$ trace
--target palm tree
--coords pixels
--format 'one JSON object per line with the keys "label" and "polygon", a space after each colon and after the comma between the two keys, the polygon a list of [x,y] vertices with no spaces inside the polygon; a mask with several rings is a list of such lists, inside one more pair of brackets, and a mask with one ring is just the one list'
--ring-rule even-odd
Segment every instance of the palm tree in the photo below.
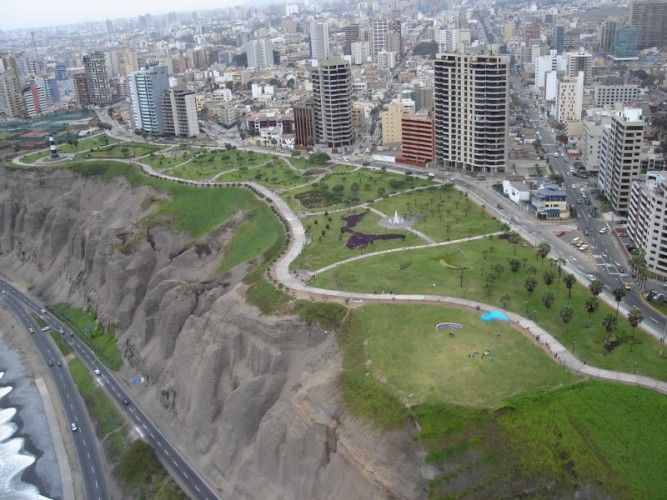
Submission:
{"label": "palm tree", "polygon": [[558,257],[556,260],[558,267],[558,274],[559,278],[561,276],[562,268],[567,262],[567,260],[566,259],[562,257]]}
{"label": "palm tree", "polygon": [[511,296],[508,294],[504,294],[500,299],[500,301],[504,309],[507,309],[511,300]]}
{"label": "palm tree", "polygon": [[549,287],[552,285],[555,277],[554,273],[548,270],[543,273],[543,279],[546,285]]}
{"label": "palm tree", "polygon": [[589,316],[589,328],[592,324],[592,314],[598,309],[599,305],[597,297],[592,295],[586,299],[585,304],[585,308]]}
{"label": "palm tree", "polygon": [[507,223],[503,223],[500,227],[500,231],[504,234],[505,234],[509,233],[511,229],[509,225]]}
{"label": "palm tree", "polygon": [[515,258],[511,258],[509,261],[509,265],[510,269],[513,274],[513,281],[515,280],[516,274],[518,271],[520,267],[520,262],[519,260]]}
{"label": "palm tree", "polygon": [[599,280],[595,279],[589,284],[589,289],[592,295],[596,297],[601,293],[603,289],[603,285]]}
{"label": "palm tree", "polygon": [[616,303],[617,301],[616,313],[616,317],[618,317],[619,307],[622,300],[626,294],[626,289],[622,286],[618,286],[612,290],[612,295],[614,296]]}
{"label": "palm tree", "polygon": [[569,322],[573,319],[573,314],[574,312],[572,307],[568,305],[561,308],[559,312],[560,317],[563,322],[566,326],[566,333],[567,331],[567,326]]}
{"label": "palm tree", "polygon": [[609,334],[615,329],[617,321],[617,317],[611,314],[608,314],[604,316],[602,320],[602,324],[606,332]]}
{"label": "palm tree", "polygon": [[547,291],[542,297],[542,302],[547,311],[548,312],[553,304],[554,300],[555,300],[554,295],[551,291]]}
{"label": "palm tree", "polygon": [[516,253],[516,248],[520,240],[519,234],[515,232],[511,232],[508,236],[508,241],[513,244],[514,249],[513,250],[515,255]]}
{"label": "palm tree", "polygon": [[547,242],[543,242],[539,244],[536,252],[538,257],[542,259],[542,268],[544,264],[544,260],[548,255],[551,249],[551,247]]}
{"label": "palm tree", "polygon": [[[632,327],[633,337],[633,345],[634,343],[636,329],[643,320],[643,313],[638,308],[634,307],[628,315],[628,321]],[[632,350],[632,343],[631,348]]]}
{"label": "palm tree", "polygon": [[571,291],[573,286],[576,282],[576,278],[573,274],[566,273],[563,279],[566,289],[567,287],[568,293],[568,302],[571,298]]}
{"label": "palm tree", "polygon": [[524,286],[529,295],[533,295],[532,294],[535,289],[537,285],[537,281],[534,277],[530,276],[526,278],[524,282]]}

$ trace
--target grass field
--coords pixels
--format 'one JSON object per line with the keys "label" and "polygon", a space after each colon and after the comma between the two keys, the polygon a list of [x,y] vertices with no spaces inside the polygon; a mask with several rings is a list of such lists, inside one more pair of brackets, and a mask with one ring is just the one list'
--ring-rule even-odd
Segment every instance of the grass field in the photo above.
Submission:
{"label": "grass field", "polygon": [[498,231],[501,225],[499,221],[491,216],[481,207],[472,201],[462,192],[449,185],[386,198],[376,203],[374,207],[385,213],[392,214],[396,211],[402,215],[414,216],[416,222],[413,227],[438,241],[454,240],[486,233]]}
{"label": "grass field", "polygon": [[429,185],[429,181],[410,176],[405,176],[364,169],[352,171],[346,166],[339,166],[343,171],[335,171],[325,177],[316,184],[298,189],[285,196],[286,201],[296,210],[321,210],[344,206],[351,206],[375,200],[389,194]]}
{"label": "grass field", "polygon": [[170,150],[169,152],[165,153],[150,154],[142,159],[141,162],[150,165],[157,170],[163,170],[172,168],[185,162],[192,159],[193,153],[188,150]]}
{"label": "grass field", "polygon": [[50,334],[55,343],[63,355],[66,356],[73,352],[73,350],[67,342],[66,342],[61,334],[57,332],[52,330]]}
{"label": "grass field", "polygon": [[151,144],[134,142],[125,142],[112,145],[112,146],[93,149],[85,153],[82,153],[76,156],[88,159],[94,158],[105,159],[124,159],[141,157],[150,153],[158,151],[165,147]]}
{"label": "grass field", "polygon": [[[576,377],[552,360],[519,332],[505,324],[484,324],[476,312],[438,306],[391,304],[374,304],[352,311],[348,335],[354,338],[360,356],[364,356],[363,363],[375,377],[392,388],[405,404],[414,404],[434,400],[468,406],[496,406],[510,397],[534,390],[550,388],[575,381]],[[455,322],[463,325],[460,330],[436,331],[434,326],[441,322]]]}
{"label": "grass field", "polygon": [[270,155],[251,151],[231,150],[199,150],[191,149],[192,161],[171,171],[170,174],[180,177],[193,180],[208,179],[224,172],[231,170],[240,169],[252,171],[253,168],[263,164],[273,159]]}
{"label": "grass field", "polygon": [[[357,261],[319,275],[311,282],[312,286],[363,292],[424,293],[465,297],[502,307],[504,295],[508,309],[535,319],[538,324],[556,337],[579,358],[595,366],[631,373],[635,372],[667,381],[667,356],[662,352],[665,346],[639,331],[634,337],[625,318],[619,318],[617,328],[608,335],[602,327],[602,318],[607,314],[613,314],[614,310],[599,301],[599,309],[589,318],[584,306],[588,293],[587,289],[577,284],[573,287],[571,301],[563,283],[558,277],[556,266],[551,261],[544,264],[544,269],[533,248],[526,244],[514,246],[506,240],[494,238],[443,247],[383,255]],[[566,325],[561,320],[558,310],[569,304],[573,307],[573,319]],[[531,295],[527,292],[523,282],[535,270],[536,287]],[[617,339],[622,343],[609,354],[603,347],[604,340]],[[551,270],[555,276],[554,284],[549,287],[543,282],[543,270]],[[543,304],[543,296],[548,290],[553,294],[554,300],[548,311]],[[515,277],[507,264],[511,258],[519,259],[520,265]],[[460,285],[460,267],[464,267],[462,288]],[[491,288],[486,287],[487,280],[491,280]]]}
{"label": "grass field", "polygon": [[111,401],[100,386],[94,380],[87,368],[77,358],[69,362],[69,369],[72,376],[94,422],[98,438],[104,439],[105,447],[111,460],[115,462],[124,452],[127,445],[126,439],[127,425]]}
{"label": "grass field", "polygon": [[61,303],[49,307],[50,311],[67,323],[70,328],[89,346],[104,365],[113,370],[118,370],[122,365],[122,360],[120,352],[117,346],[116,340],[113,328],[106,329],[98,322],[94,313],[71,307],[67,304]]}
{"label": "grass field", "polygon": [[[79,140],[77,144],[69,144],[65,143],[61,144],[57,144],[57,149],[59,153],[69,154],[94,148],[99,148],[104,146],[113,144],[118,142],[117,140],[107,136],[104,134],[100,134]],[[39,159],[47,156],[51,153],[47,150],[30,153],[21,159],[26,163],[33,163]]]}
{"label": "grass field", "polygon": [[368,212],[353,230],[359,232],[367,234],[376,234],[393,233],[405,235],[405,239],[377,240],[363,248],[351,249],[346,247],[346,241],[352,236],[350,232],[342,233],[339,229],[346,224],[341,218],[354,214],[363,213],[364,209],[353,209],[349,211],[339,212],[328,215],[309,216],[302,221],[304,225],[309,242],[297,259],[293,262],[292,267],[296,269],[316,270],[326,265],[358,255],[388,249],[412,245],[426,244],[426,242],[414,234],[404,230],[387,230],[380,227],[377,223],[380,217],[372,212]]}
{"label": "grass field", "polygon": [[282,160],[277,159],[270,161],[265,165],[254,168],[249,168],[243,167],[223,174],[216,179],[221,182],[251,181],[256,182],[272,189],[285,189],[307,183],[313,179],[314,176],[304,175],[288,167]]}

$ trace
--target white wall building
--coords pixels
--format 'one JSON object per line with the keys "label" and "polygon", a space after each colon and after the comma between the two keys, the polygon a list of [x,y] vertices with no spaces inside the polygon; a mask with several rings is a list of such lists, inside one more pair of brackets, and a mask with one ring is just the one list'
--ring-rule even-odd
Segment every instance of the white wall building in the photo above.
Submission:
{"label": "white wall building", "polygon": [[545,74],[550,71],[555,71],[564,72],[566,69],[566,62],[565,57],[557,55],[555,50],[551,50],[549,55],[541,56],[536,58],[535,67],[535,75],[534,84],[536,88],[540,89],[544,87],[545,83]]}
{"label": "white wall building", "polygon": [[612,106],[617,103],[627,104],[638,99],[639,97],[640,89],[638,85],[599,85],[594,87],[594,105],[597,107]]}
{"label": "white wall building", "polygon": [[364,42],[359,41],[351,43],[351,63],[357,65],[367,64],[370,54],[370,46],[369,42]]}
{"label": "white wall building", "polygon": [[502,184],[503,188],[503,192],[510,200],[519,205],[523,202],[530,202],[530,190],[528,185],[514,181],[512,181],[505,179]]}
{"label": "white wall building", "polygon": [[310,27],[311,58],[320,61],[325,59],[330,54],[329,41],[329,32],[327,23],[313,22]]}
{"label": "white wall building", "polygon": [[593,55],[580,48],[575,52],[570,52],[566,53],[566,75],[572,78],[577,76],[579,72],[584,72],[584,85],[589,86],[592,81]]}
{"label": "white wall building", "polygon": [[562,123],[581,120],[584,82],[584,73],[580,71],[576,77],[561,77],[558,81],[558,89],[556,94],[555,113],[555,120]]}
{"label": "white wall building", "polygon": [[247,42],[246,47],[248,68],[252,69],[256,69],[270,67],[274,65],[273,46],[271,39],[258,39]]}

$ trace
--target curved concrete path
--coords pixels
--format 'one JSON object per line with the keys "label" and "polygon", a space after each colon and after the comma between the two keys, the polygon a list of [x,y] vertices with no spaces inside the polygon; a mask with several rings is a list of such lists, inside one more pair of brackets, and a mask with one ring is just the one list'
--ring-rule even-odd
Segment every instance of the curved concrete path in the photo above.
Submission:
{"label": "curved concrete path", "polygon": [[[134,159],[113,160],[138,166],[149,176],[197,187],[221,187],[233,185],[243,185],[263,198],[274,208],[289,230],[289,242],[287,250],[278,258],[270,269],[268,275],[303,298],[321,298],[334,301],[412,303],[447,305],[479,311],[492,311],[500,308],[480,302],[457,297],[421,294],[378,294],[349,292],[309,287],[290,272],[289,266],[298,256],[306,245],[306,235],[304,227],[297,215],[280,196],[267,188],[252,181],[226,182],[202,181],[188,180],[167,175],[157,171],[150,166]],[[536,323],[510,311],[504,311],[510,319],[511,323],[538,345],[551,354],[556,360],[575,373],[603,380],[648,388],[667,395],[667,382],[640,375],[614,371],[591,366],[579,360],[554,337]],[[99,158],[86,161],[99,161]]]}

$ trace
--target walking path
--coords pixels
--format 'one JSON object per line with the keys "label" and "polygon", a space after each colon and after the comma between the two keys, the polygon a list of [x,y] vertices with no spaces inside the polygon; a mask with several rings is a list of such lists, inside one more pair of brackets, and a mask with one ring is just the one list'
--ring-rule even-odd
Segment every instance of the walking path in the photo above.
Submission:
{"label": "walking path", "polygon": [[[118,161],[138,166],[148,175],[186,185],[202,187],[212,187],[227,186],[232,184],[243,185],[264,198],[274,207],[289,229],[289,242],[287,251],[276,260],[269,272],[269,277],[295,292],[300,297],[313,299],[320,298],[336,301],[414,303],[445,305],[482,311],[498,310],[496,306],[457,297],[421,294],[359,293],[309,287],[288,270],[290,265],[299,255],[307,243],[305,229],[299,218],[283,199],[273,191],[252,181],[236,182],[193,181],[167,175],[157,171],[150,166],[133,159],[123,159]],[[654,379],[645,376],[603,369],[591,366],[579,360],[549,333],[534,322],[512,312],[504,311],[511,322],[524,334],[551,353],[556,360],[575,373],[603,380],[648,388],[667,395],[667,382]]]}
{"label": "walking path", "polygon": [[[419,231],[412,227],[407,227],[403,230],[405,230],[414,234],[420,238],[428,243],[433,244],[437,242],[425,234]],[[373,207],[369,207],[369,210],[383,218],[388,218],[389,216],[383,212]]]}

